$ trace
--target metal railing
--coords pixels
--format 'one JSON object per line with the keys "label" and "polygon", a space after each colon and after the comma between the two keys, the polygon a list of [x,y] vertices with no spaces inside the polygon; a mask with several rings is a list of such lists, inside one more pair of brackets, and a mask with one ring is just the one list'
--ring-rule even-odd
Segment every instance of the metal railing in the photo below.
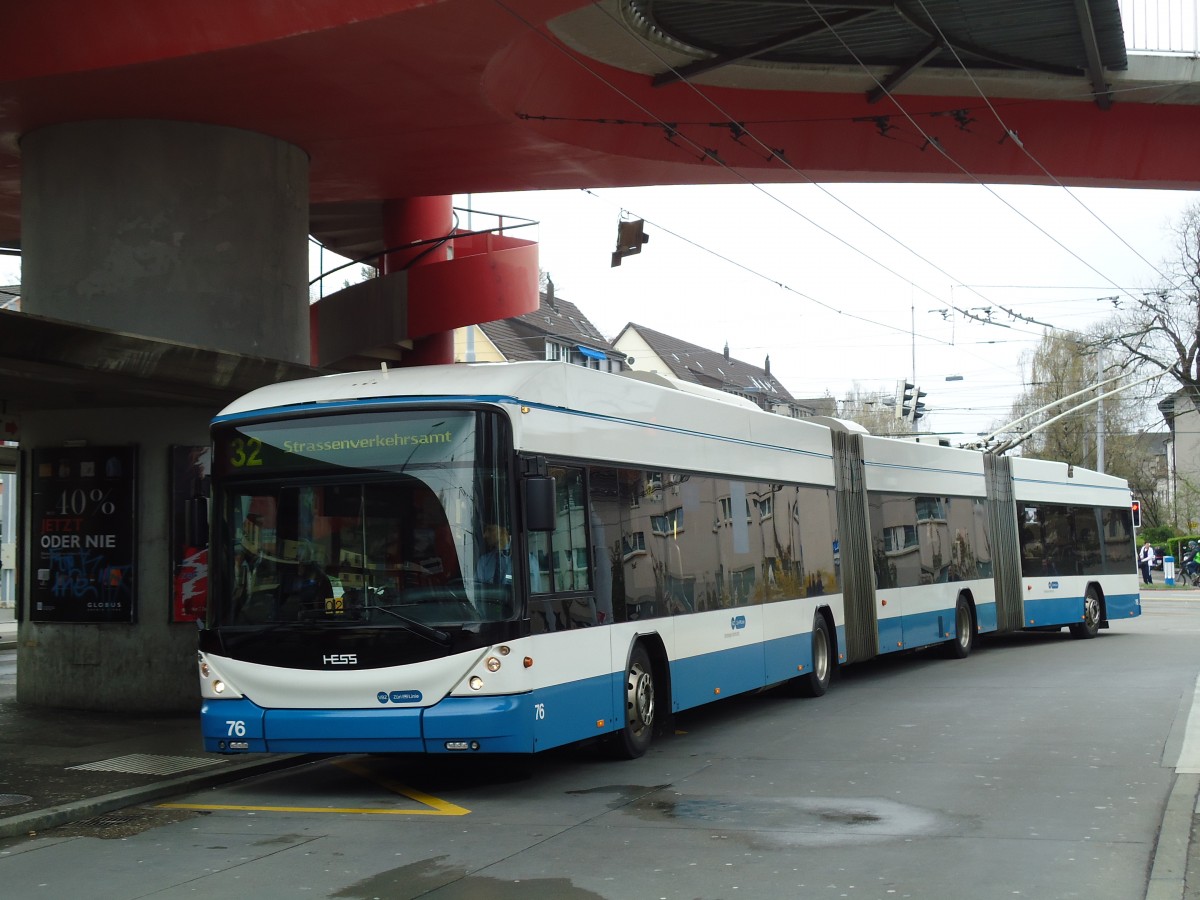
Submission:
{"label": "metal railing", "polygon": [[1126,46],[1130,53],[1143,54],[1166,54],[1193,57],[1200,55],[1200,13],[1198,0],[1118,0],[1121,14]]}

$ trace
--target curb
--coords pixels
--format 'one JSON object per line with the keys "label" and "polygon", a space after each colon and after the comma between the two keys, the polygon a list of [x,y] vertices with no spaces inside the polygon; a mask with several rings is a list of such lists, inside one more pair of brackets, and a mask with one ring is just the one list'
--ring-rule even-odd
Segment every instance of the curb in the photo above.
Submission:
{"label": "curb", "polygon": [[24,836],[116,810],[189,791],[216,786],[248,776],[307,764],[322,757],[315,755],[303,754],[229,764],[216,771],[181,776],[168,780],[41,809],[0,820],[0,839]]}
{"label": "curb", "polygon": [[1177,776],[1169,797],[1156,844],[1145,900],[1183,900],[1185,888],[1185,880],[1194,812],[1200,788],[1200,775],[1185,774]]}

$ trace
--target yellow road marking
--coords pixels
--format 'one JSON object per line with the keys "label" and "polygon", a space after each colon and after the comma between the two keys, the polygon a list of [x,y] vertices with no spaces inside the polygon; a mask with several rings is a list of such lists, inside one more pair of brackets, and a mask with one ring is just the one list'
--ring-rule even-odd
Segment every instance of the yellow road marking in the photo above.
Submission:
{"label": "yellow road marking", "polygon": [[386,789],[423,805],[419,808],[399,809],[280,806],[215,804],[161,803],[156,808],[196,810],[203,811],[236,811],[392,815],[414,815],[459,816],[470,814],[470,810],[440,799],[389,779],[379,776],[369,768],[353,760],[339,760],[333,764],[366,779]]}

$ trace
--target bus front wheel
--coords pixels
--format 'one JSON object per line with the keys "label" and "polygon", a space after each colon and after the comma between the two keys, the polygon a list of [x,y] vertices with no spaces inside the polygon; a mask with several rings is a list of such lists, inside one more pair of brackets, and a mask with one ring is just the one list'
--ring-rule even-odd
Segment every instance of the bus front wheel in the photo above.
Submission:
{"label": "bus front wheel", "polygon": [[1089,587],[1086,592],[1084,602],[1084,610],[1082,620],[1069,626],[1071,634],[1076,638],[1089,639],[1094,638],[1098,635],[1101,616],[1101,605],[1094,588]]}
{"label": "bus front wheel", "polygon": [[625,703],[623,727],[614,735],[614,750],[619,757],[629,759],[638,758],[644,754],[652,742],[655,722],[656,700],[654,673],[650,657],[641,643],[634,646],[629,659],[624,681],[624,697]]}

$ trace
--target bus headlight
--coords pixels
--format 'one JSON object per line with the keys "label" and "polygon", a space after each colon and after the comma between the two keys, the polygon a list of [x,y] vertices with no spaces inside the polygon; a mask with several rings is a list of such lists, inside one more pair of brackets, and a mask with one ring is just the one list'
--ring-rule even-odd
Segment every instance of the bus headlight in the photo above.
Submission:
{"label": "bus headlight", "polygon": [[483,687],[483,679],[479,676],[476,675],[471,677],[468,682],[471,689],[477,691],[481,690]]}
{"label": "bus headlight", "polygon": [[492,656],[487,658],[485,664],[489,672],[497,672],[501,667],[501,661],[496,657]]}
{"label": "bus headlight", "polygon": [[212,689],[214,693],[219,694],[225,693],[226,685],[221,679],[215,679],[212,683]]}

